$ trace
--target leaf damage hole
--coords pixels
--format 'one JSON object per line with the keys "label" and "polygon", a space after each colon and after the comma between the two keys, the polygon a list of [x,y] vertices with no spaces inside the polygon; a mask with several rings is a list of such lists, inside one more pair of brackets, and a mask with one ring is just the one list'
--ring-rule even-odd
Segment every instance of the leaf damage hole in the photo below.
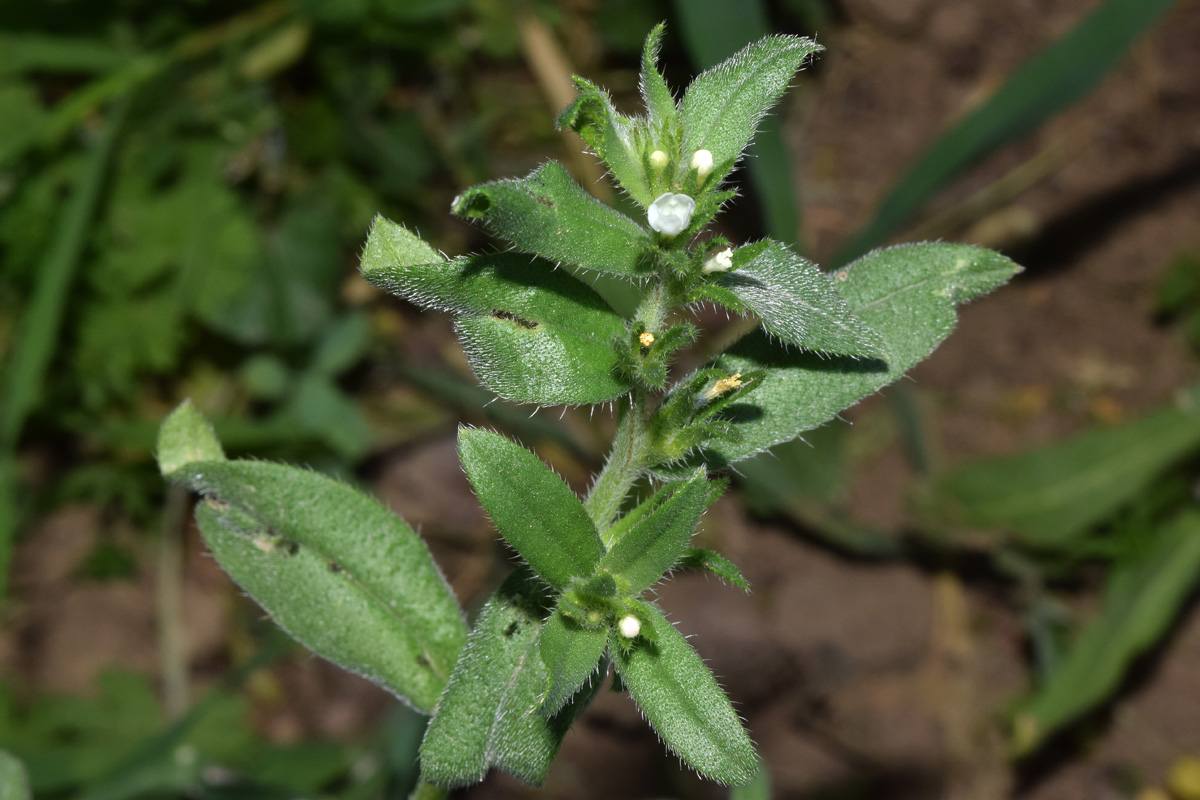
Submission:
{"label": "leaf damage hole", "polygon": [[540,326],[538,322],[527,319],[513,312],[497,309],[491,312],[491,316],[496,319],[509,321],[521,328],[527,330],[535,330]]}

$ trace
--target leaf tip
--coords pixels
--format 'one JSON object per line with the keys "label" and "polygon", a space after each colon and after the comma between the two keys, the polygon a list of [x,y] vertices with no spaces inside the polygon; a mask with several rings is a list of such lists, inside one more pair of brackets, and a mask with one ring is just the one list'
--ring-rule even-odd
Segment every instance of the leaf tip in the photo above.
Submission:
{"label": "leaf tip", "polygon": [[189,398],[182,403],[164,419],[159,429],[156,448],[158,465],[162,475],[169,478],[174,473],[191,463],[202,461],[220,461],[225,459],[225,455],[209,421],[198,411]]}

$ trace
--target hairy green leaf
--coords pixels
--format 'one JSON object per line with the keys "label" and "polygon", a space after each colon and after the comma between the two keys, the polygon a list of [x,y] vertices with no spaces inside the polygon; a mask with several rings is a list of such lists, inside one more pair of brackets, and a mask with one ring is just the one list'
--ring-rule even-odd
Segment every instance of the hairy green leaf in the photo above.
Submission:
{"label": "hairy green leaf", "polygon": [[757,773],[757,760],[753,746],[731,704],[708,668],[684,638],[666,619],[658,608],[643,601],[637,601],[641,619],[653,627],[648,636],[639,637],[628,649],[612,648],[610,652],[619,675],[635,701],[668,747],[693,768],[710,779],[725,784],[745,784]]}
{"label": "hairy green leaf", "polygon": [[707,570],[722,580],[745,591],[750,591],[749,583],[743,576],[737,566],[727,559],[712,551],[701,548],[687,548],[678,562],[677,566],[684,569],[693,568]]}
{"label": "hairy green leaf", "polygon": [[575,700],[551,718],[535,712],[547,689],[547,671],[538,650],[539,632],[552,602],[544,584],[526,567],[513,572],[483,607],[420,746],[422,779],[430,783],[448,786],[462,786],[482,780],[493,766],[535,785],[542,782],[568,728],[591,697],[591,692],[578,693]]}
{"label": "hairy green leaf", "polygon": [[679,113],[672,93],[663,76],[656,66],[665,30],[664,24],[660,23],[651,30],[644,44],[639,84],[639,89],[647,110],[652,127],[666,134],[674,134],[679,125]]}
{"label": "hairy green leaf", "polygon": [[503,537],[549,585],[561,591],[575,578],[585,578],[591,575],[604,550],[595,526],[572,490],[534,454],[499,434],[480,429],[460,428],[458,448],[464,469],[477,496]]}
{"label": "hairy green leaf", "polygon": [[573,76],[578,93],[577,99],[559,115],[556,123],[559,128],[570,128],[578,133],[604,163],[611,174],[636,202],[646,208],[655,200],[635,137],[635,122],[617,113],[608,94],[584,78]]}
{"label": "hairy green leaf", "polygon": [[460,217],[483,221],[490,231],[514,244],[518,249],[538,255],[558,264],[571,264],[585,269],[631,277],[642,277],[652,269],[652,240],[646,230],[628,217],[586,193],[558,162],[550,161],[523,179],[497,181],[469,189],[455,200],[451,210]]}
{"label": "hairy green leaf", "polygon": [[539,712],[550,717],[559,712],[589,680],[599,682],[598,667],[608,642],[609,630],[607,624],[594,628],[583,627],[575,621],[566,617],[561,610],[556,610],[545,623],[540,633],[539,646],[540,654],[548,672],[548,687]]}
{"label": "hairy green leaf", "polygon": [[719,285],[729,290],[762,321],[764,329],[785,344],[820,353],[887,359],[886,349],[880,337],[853,315],[833,281],[812,264],[778,242],[766,241],[740,248],[734,252],[732,259],[735,270],[720,275]]}
{"label": "hairy green leaf", "polygon": [[167,478],[203,494],[208,500],[197,507],[197,518],[219,564],[269,612],[279,625],[315,652],[382,685],[426,713],[432,710],[465,640],[467,631],[457,604],[423,542],[408,525],[375,500],[346,485],[311,471],[265,462],[187,459],[194,454],[208,458],[217,445],[209,432],[201,430],[195,410],[186,404],[162,423],[159,450],[169,458],[161,465]]}
{"label": "hairy green leaf", "polygon": [[1036,547],[1064,547],[1133,499],[1169,467],[1200,447],[1200,416],[1180,409],[1167,409],[1116,430],[1090,430],[1062,444],[965,466],[939,479],[920,503],[937,523],[981,529],[1003,529],[1016,534],[1025,542]]}
{"label": "hairy green leaf", "polygon": [[653,500],[658,501],[654,509],[639,518],[611,547],[601,560],[598,568],[613,574],[627,583],[626,592],[634,594],[640,593],[659,581],[667,571],[678,562],[693,534],[701,516],[710,503],[705,470],[701,467],[684,483],[675,487],[672,493],[661,500],[657,494]]}
{"label": "hairy green leaf", "polygon": [[1108,579],[1102,610],[1082,631],[1061,665],[1017,714],[1015,735],[1018,751],[1029,751],[1047,736],[1105,700],[1118,686],[1130,663],[1160,638],[1175,617],[1200,576],[1200,513],[1190,510],[1152,533],[1143,555],[1117,565]]}
{"label": "hairy green leaf", "polygon": [[403,227],[379,217],[373,226],[362,260],[362,272],[369,281],[420,306],[448,311],[459,315],[456,326],[470,364],[481,381],[505,399],[549,405],[605,402],[626,393],[630,387],[616,377],[617,356],[612,343],[626,334],[624,323],[596,293],[567,273],[542,260],[511,253],[425,262],[431,249]]}
{"label": "hairy green leaf", "polygon": [[712,153],[714,165],[711,181],[715,184],[724,178],[734,166],[753,136],[762,118],[778,100],[805,59],[822,48],[811,40],[793,36],[771,36],[751,44],[724,62],[698,76],[688,88],[681,103],[684,134],[682,150],[685,163],[697,149],[707,149]]}
{"label": "hairy green leaf", "polygon": [[771,342],[765,334],[754,333],[740,340],[710,365],[729,374],[766,370],[770,375],[757,390],[722,410],[721,414],[741,436],[740,441],[713,441],[695,459],[714,467],[742,460],[825,422],[842,410],[892,382],[925,357],[952,331],[956,321],[955,306],[1000,286],[1020,270],[1012,261],[994,252],[966,245],[940,244],[912,244],[876,250],[835,275],[851,313],[880,336],[889,355],[889,361],[822,356],[812,353],[786,350]]}

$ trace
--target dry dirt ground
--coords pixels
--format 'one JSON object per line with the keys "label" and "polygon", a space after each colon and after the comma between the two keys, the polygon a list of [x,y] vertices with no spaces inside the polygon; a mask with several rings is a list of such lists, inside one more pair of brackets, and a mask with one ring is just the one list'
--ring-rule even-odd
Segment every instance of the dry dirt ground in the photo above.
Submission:
{"label": "dry dirt ground", "polygon": [[[1193,603],[1170,638],[1115,702],[1086,747],[1018,775],[1006,760],[1003,711],[1028,684],[1025,641],[1001,586],[906,563],[864,564],[830,552],[784,521],[752,520],[732,495],[707,516],[701,536],[740,565],[755,588],[749,596],[698,575],[684,575],[663,586],[659,601],[724,681],[770,765],[777,797],[1093,800],[1122,797],[1125,778],[1157,783],[1175,756],[1200,752],[1200,607]],[[965,309],[958,331],[912,377],[940,460],[1011,452],[1160,407],[1198,372],[1174,334],[1152,322],[1152,293],[1173,255],[1200,248],[1200,5],[1183,1],[1094,94],[1037,134],[978,167],[936,203],[935,217],[1032,161],[1032,186],[979,216],[927,229],[937,236],[998,246],[1029,267],[1014,284]],[[950,121],[969,110],[1018,64],[1099,4],[1093,0],[845,0],[846,25],[822,35],[822,64],[789,98],[784,116],[804,205],[806,232],[819,262],[865,220],[895,175]],[[19,553],[15,625],[2,656],[28,689],[87,692],[97,668],[118,665],[154,674],[157,667],[152,569],[128,584],[81,585],[71,578],[103,523],[91,509],[72,508],[44,522]],[[468,490],[455,458],[452,428],[395,452],[376,466],[377,493],[429,537],[463,602],[478,604],[504,557]],[[542,796],[567,798],[720,797],[667,757],[627,697],[605,692],[568,736]],[[259,725],[278,739],[360,733],[379,716],[381,692],[317,660],[296,658],[275,671],[281,689],[260,702]],[[204,683],[227,661],[241,601],[192,536],[186,558],[187,648],[195,682]],[[852,490],[855,512],[862,520],[890,528],[903,522],[903,489],[912,470],[898,445],[863,463]],[[511,780],[496,775],[464,796],[483,798],[534,796]],[[555,453],[544,453],[582,488],[588,473]],[[890,413],[875,397],[852,418]],[[445,336],[445,325],[433,320],[430,336]]]}

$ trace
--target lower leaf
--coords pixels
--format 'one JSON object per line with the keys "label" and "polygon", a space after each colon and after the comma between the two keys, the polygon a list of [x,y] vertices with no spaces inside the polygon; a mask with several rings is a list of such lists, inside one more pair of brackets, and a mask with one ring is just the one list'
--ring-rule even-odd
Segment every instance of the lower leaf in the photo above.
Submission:
{"label": "lower leaf", "polygon": [[757,774],[758,762],[753,745],[724,692],[700,657],[656,606],[637,600],[643,621],[652,626],[653,643],[647,637],[639,637],[630,648],[610,648],[616,669],[633,698],[668,747],[693,768],[708,778],[724,784],[745,784]]}
{"label": "lower leaf", "polygon": [[423,781],[452,788],[481,781],[493,766],[529,783],[540,786],[571,723],[594,694],[585,690],[557,714],[547,717],[535,712],[545,696],[548,673],[539,651],[539,634],[550,607],[548,588],[528,567],[521,567],[509,576],[483,608],[427,730],[420,752]]}

